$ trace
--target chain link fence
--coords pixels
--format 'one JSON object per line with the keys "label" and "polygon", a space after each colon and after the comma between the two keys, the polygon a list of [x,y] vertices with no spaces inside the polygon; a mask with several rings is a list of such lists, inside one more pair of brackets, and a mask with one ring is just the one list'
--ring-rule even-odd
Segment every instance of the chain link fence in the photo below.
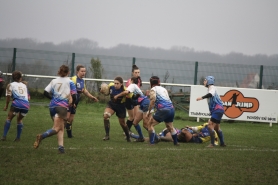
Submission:
{"label": "chain link fence", "polygon": [[[278,89],[278,66],[249,65],[235,64],[230,64],[212,63],[193,61],[160,60],[155,59],[124,57],[96,55],[92,54],[84,54],[65,52],[60,52],[11,48],[0,48],[0,70],[4,73],[10,73],[15,70],[20,70],[23,74],[38,75],[56,76],[59,68],[63,64],[68,65],[71,69],[71,75],[75,75],[75,67],[79,64],[84,65],[87,70],[86,78],[95,78],[94,70],[92,65],[92,61],[99,61],[101,65],[100,69],[101,73],[99,77],[102,79],[109,79],[113,80],[116,76],[121,76],[125,81],[131,77],[132,64],[136,64],[140,68],[141,76],[143,82],[148,82],[149,78],[154,75],[159,76],[162,83],[180,84],[197,85],[202,84],[204,77],[212,74],[216,80],[215,82],[217,86],[232,87],[251,88]],[[24,77],[28,83],[29,88],[44,89],[51,79],[34,77]],[[167,86],[167,88],[173,92],[189,91],[185,87]],[[91,91],[97,90],[96,86],[94,81],[87,81],[87,88]],[[9,83],[11,80],[9,76],[5,76],[6,83]],[[148,89],[149,85],[143,83],[143,89]]]}

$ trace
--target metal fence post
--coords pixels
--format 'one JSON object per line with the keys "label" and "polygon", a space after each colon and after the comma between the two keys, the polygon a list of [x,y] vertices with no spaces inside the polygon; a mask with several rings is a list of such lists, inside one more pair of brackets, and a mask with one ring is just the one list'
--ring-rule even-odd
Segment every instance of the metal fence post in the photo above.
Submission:
{"label": "metal fence post", "polygon": [[197,85],[197,81],[198,67],[198,61],[196,61],[195,64],[195,68],[194,81],[194,85]]}
{"label": "metal fence post", "polygon": [[74,72],[75,60],[75,53],[72,53],[72,57],[71,68],[71,76],[74,76]]}
{"label": "metal fence post", "polygon": [[262,89],[262,85],[263,75],[263,65],[261,65],[260,68],[260,78],[259,85],[259,89]]}
{"label": "metal fence post", "polygon": [[14,48],[13,53],[12,67],[12,72],[15,71],[16,61],[16,54],[17,50],[18,49]]}

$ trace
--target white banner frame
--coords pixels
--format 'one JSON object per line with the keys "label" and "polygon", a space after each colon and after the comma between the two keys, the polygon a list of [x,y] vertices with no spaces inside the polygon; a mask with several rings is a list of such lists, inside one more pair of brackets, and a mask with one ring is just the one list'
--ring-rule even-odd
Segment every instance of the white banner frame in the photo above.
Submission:
{"label": "white banner frame", "polygon": [[[219,95],[223,103],[224,107],[225,113],[222,118],[226,120],[236,120],[256,122],[269,122],[271,127],[273,123],[277,123],[278,111],[278,90],[250,89],[245,88],[223,87],[216,87]],[[207,99],[196,101],[197,97],[201,97],[207,94],[208,92],[206,87],[200,85],[192,86],[191,87],[189,115],[189,117],[206,118],[210,118],[210,113],[208,107]]]}

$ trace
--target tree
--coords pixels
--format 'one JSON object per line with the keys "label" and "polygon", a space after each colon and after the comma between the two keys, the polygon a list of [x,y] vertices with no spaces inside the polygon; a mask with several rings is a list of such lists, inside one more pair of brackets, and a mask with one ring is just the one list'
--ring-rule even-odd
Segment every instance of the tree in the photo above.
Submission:
{"label": "tree", "polygon": [[163,82],[166,83],[167,83],[167,79],[168,79],[170,75],[168,71],[169,70],[167,70],[163,79]]}
{"label": "tree", "polygon": [[[101,62],[98,57],[97,59],[92,58],[91,61],[91,65],[90,70],[92,73],[92,78],[97,79],[102,79],[102,75],[104,70],[102,66]],[[100,89],[101,83],[100,81],[96,81],[98,82],[94,82],[93,85],[93,89],[97,91],[98,91],[99,87]]]}
{"label": "tree", "polygon": [[[162,81],[163,83],[167,83],[167,81],[170,75],[169,74],[168,70],[167,70],[164,76]],[[166,86],[161,86],[164,87],[166,88]]]}

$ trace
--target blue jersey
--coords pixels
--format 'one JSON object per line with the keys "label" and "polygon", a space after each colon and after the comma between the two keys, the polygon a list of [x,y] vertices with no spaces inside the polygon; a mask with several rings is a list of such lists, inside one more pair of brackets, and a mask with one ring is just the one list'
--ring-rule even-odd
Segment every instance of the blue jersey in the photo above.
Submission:
{"label": "blue jersey", "polygon": [[71,79],[76,86],[76,89],[77,93],[82,93],[86,88],[85,82],[84,79],[80,78],[79,79],[76,75],[72,77],[71,78]]}
{"label": "blue jersey", "polygon": [[125,90],[125,86],[124,89],[120,88],[121,89],[117,89],[114,87],[114,83],[112,82],[107,86],[109,86],[109,90],[110,98],[111,101],[118,104],[122,104],[125,103],[125,99],[127,98],[122,96],[117,98],[117,100],[114,100],[114,96],[118,95],[119,94]]}
{"label": "blue jersey", "polygon": [[213,96],[207,99],[210,112],[214,112],[213,111],[218,109],[222,109],[224,110],[223,104],[221,99],[220,98],[214,85],[210,85],[208,89],[208,93],[211,93],[212,95]]}
{"label": "blue jersey", "polygon": [[71,78],[71,79],[75,85],[76,86],[77,96],[77,103],[79,102],[80,98],[80,94],[83,93],[86,88],[85,82],[84,79],[80,78],[79,79],[76,75],[72,77]]}
{"label": "blue jersey", "polygon": [[68,108],[69,106],[69,100],[71,99],[71,95],[77,93],[76,90],[75,84],[67,77],[58,77],[57,79],[53,79],[50,83],[45,89],[45,91],[50,92],[48,93],[52,94],[52,98],[50,103],[49,106],[50,108],[57,107],[64,107]]}

